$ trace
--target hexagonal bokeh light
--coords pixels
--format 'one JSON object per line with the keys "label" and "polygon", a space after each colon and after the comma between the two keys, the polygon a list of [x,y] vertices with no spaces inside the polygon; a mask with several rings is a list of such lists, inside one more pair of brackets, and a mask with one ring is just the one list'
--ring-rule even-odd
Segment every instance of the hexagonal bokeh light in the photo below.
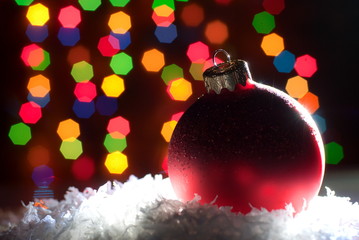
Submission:
{"label": "hexagonal bokeh light", "polygon": [[58,126],[57,131],[58,134],[60,138],[64,141],[72,141],[76,139],[80,134],[80,128],[78,123],[71,119],[66,119],[68,120],[61,121]]}
{"label": "hexagonal bokeh light", "polygon": [[83,151],[82,147],[82,143],[81,141],[77,139],[73,139],[72,141],[62,141],[60,148],[60,152],[61,152],[65,159],[69,159],[74,160],[78,158],[82,153]]}
{"label": "hexagonal bokeh light", "polygon": [[48,36],[48,29],[47,25],[39,26],[34,26],[30,24],[29,24],[26,30],[26,34],[29,39],[31,42],[35,42],[39,43],[44,41]]}
{"label": "hexagonal bokeh light", "polygon": [[301,98],[309,91],[308,89],[308,85],[307,80],[299,76],[296,76],[289,79],[288,80],[285,88],[289,95],[293,97],[294,98]]}
{"label": "hexagonal bokeh light", "polygon": [[46,107],[46,106],[50,101],[50,95],[49,93],[44,96],[45,97],[35,97],[31,95],[33,94],[29,93],[28,94],[27,99],[29,102],[33,102],[37,104],[42,108]]}
{"label": "hexagonal bokeh light", "polygon": [[109,97],[102,95],[103,96],[99,96],[96,98],[96,102],[95,104],[97,112],[101,115],[106,116],[110,116],[114,114],[118,109],[118,103],[117,98]]}
{"label": "hexagonal bokeh light", "polygon": [[290,73],[293,70],[295,62],[295,55],[290,52],[286,50],[284,50],[278,55],[274,58],[273,63],[276,68],[278,72],[286,73]]}
{"label": "hexagonal bokeh light", "polygon": [[189,45],[187,51],[187,55],[191,62],[200,63],[202,63],[208,59],[210,54],[209,53],[209,49],[207,45],[200,41],[199,41]]}
{"label": "hexagonal bokeh light", "polygon": [[131,35],[129,31],[124,34],[118,34],[111,32],[110,35],[113,36],[119,40],[120,49],[123,50],[125,50],[131,43]]}
{"label": "hexagonal bokeh light", "polygon": [[263,0],[263,2],[262,4],[265,10],[270,13],[273,14],[279,14],[284,10],[285,6],[285,0]]}
{"label": "hexagonal bokeh light", "polygon": [[86,82],[80,82],[76,84],[74,92],[75,95],[80,102],[90,102],[95,98],[97,94],[96,85],[93,83],[89,81],[84,81]]}
{"label": "hexagonal bokeh light", "polygon": [[26,16],[29,21],[31,25],[38,26],[42,26],[46,24],[46,23],[49,19],[49,11],[47,7],[40,3],[36,3],[38,4],[31,5],[28,9]]}
{"label": "hexagonal bokeh light", "polygon": [[167,85],[169,81],[179,78],[183,78],[184,76],[183,69],[177,65],[175,64],[170,64],[172,65],[165,66],[162,70],[161,77],[162,79],[165,83]]}
{"label": "hexagonal bokeh light", "polygon": [[165,64],[164,54],[158,50],[156,49],[153,49],[149,50],[144,53],[141,61],[146,70],[152,72],[156,72],[160,71]]}
{"label": "hexagonal bokeh light", "polygon": [[124,84],[124,80],[120,77],[114,74],[111,75],[106,77],[103,80],[101,87],[106,96],[111,97],[118,97],[124,92],[125,88]]}
{"label": "hexagonal bokeh light", "polygon": [[110,153],[108,154],[105,161],[105,165],[108,170],[111,174],[122,174],[128,167],[128,163],[127,156],[124,154],[118,151],[114,151],[116,152]]}
{"label": "hexagonal bokeh light", "polygon": [[28,6],[35,0],[15,0],[16,4],[20,6]]}
{"label": "hexagonal bokeh light", "polygon": [[302,98],[298,99],[298,102],[302,104],[308,111],[308,112],[312,114],[318,110],[319,108],[319,101],[318,96],[310,92],[307,92]]}
{"label": "hexagonal bokeh light", "polygon": [[95,11],[101,4],[101,0],[78,0],[79,3],[83,10],[88,11]]}
{"label": "hexagonal bokeh light", "polygon": [[121,138],[128,135],[130,131],[130,127],[129,122],[128,120],[120,116],[118,116],[109,120],[107,128],[108,133],[110,133],[113,138]]}
{"label": "hexagonal bokeh light", "polygon": [[131,20],[130,16],[122,11],[121,11],[111,14],[108,22],[108,26],[109,26],[112,32],[119,34],[125,34],[131,27]]}
{"label": "hexagonal bokeh light", "polygon": [[323,134],[327,129],[326,120],[324,118],[317,114],[313,114],[312,117],[316,123],[321,134]]}
{"label": "hexagonal bokeh light", "polygon": [[129,0],[110,0],[111,4],[115,7],[124,7],[131,1]]}
{"label": "hexagonal bokeh light", "polygon": [[223,22],[219,20],[215,20],[210,22],[206,25],[205,31],[205,35],[209,42],[213,44],[223,44],[227,39],[229,35],[228,33],[228,29],[227,25]]}
{"label": "hexagonal bokeh light", "polygon": [[91,80],[94,75],[92,65],[85,61],[81,61],[74,64],[73,64],[71,72],[71,74],[76,82],[82,82]]}
{"label": "hexagonal bokeh light", "polygon": [[172,24],[167,27],[156,26],[155,35],[159,42],[164,43],[172,43],[177,37],[177,27],[173,24]]}
{"label": "hexagonal bokeh light", "polygon": [[200,25],[203,22],[204,18],[204,12],[203,7],[195,3],[191,3],[183,7],[181,14],[181,18],[184,24],[190,27],[196,27]]}
{"label": "hexagonal bokeh light", "polygon": [[44,60],[37,66],[32,66],[30,67],[34,70],[42,71],[46,69],[50,64],[50,56],[48,52],[44,50],[43,49]]}
{"label": "hexagonal bokeh light", "polygon": [[121,75],[126,75],[132,70],[133,66],[132,57],[125,53],[124,51],[113,56],[112,57],[110,62],[110,66],[114,73]]}
{"label": "hexagonal bokeh light", "polygon": [[36,67],[40,65],[44,60],[45,59],[44,52],[42,48],[35,44],[31,44],[29,45],[24,47],[21,54],[21,58],[26,66]]}
{"label": "hexagonal bokeh light", "polygon": [[73,162],[71,169],[72,173],[76,179],[82,181],[86,181],[90,179],[94,175],[95,171],[95,165],[94,160],[89,157],[85,156],[81,156],[83,157],[80,157]]}
{"label": "hexagonal bokeh light", "polygon": [[66,28],[76,28],[77,26],[81,21],[81,14],[80,10],[75,7],[71,5],[60,9],[58,19],[63,27]]}
{"label": "hexagonal bokeh light", "polygon": [[114,137],[110,134],[106,134],[105,140],[104,141],[104,145],[108,152],[111,153],[116,151],[120,151],[121,152],[127,147],[127,143],[126,138],[125,136],[119,137]]}
{"label": "hexagonal bokeh light", "polygon": [[31,132],[31,128],[27,125],[21,122],[20,123],[14,124],[10,127],[9,133],[8,135],[11,140],[13,144],[18,145],[26,145],[31,138],[32,137]]}
{"label": "hexagonal bokeh light", "polygon": [[165,5],[173,9],[174,11],[175,9],[174,1],[172,0],[153,0],[152,7],[153,10],[162,5]]}
{"label": "hexagonal bokeh light", "polygon": [[24,123],[34,124],[38,122],[42,116],[42,114],[41,107],[37,104],[33,102],[29,102],[22,104],[19,111],[19,115]]}
{"label": "hexagonal bokeh light", "polygon": [[177,121],[173,120],[169,121],[168,121],[164,123],[161,130],[161,134],[167,143],[168,142],[169,142],[173,133],[174,130],[177,124]]}
{"label": "hexagonal bokeh light", "polygon": [[261,47],[267,56],[276,56],[280,54],[284,49],[284,42],[283,38],[275,33],[271,33],[271,34],[264,36],[261,45]]}
{"label": "hexagonal bokeh light", "polygon": [[316,59],[311,56],[307,54],[297,58],[295,62],[294,68],[298,74],[299,76],[306,77],[312,77],[312,76],[317,70],[317,66]]}
{"label": "hexagonal bokeh light", "polygon": [[269,13],[265,11],[255,14],[255,15],[253,19],[252,24],[255,29],[258,33],[265,34],[269,34],[275,27],[275,21],[274,16]]}
{"label": "hexagonal bokeh light", "polygon": [[156,12],[154,11],[152,15],[152,19],[155,23],[157,26],[166,27],[170,26],[173,22],[174,22],[175,18],[174,12],[173,12],[168,16],[158,16]]}
{"label": "hexagonal bokeh light", "polygon": [[33,97],[40,97],[40,98],[44,97],[49,93],[50,89],[50,83],[49,79],[44,76],[40,74],[37,75],[30,78],[28,83],[27,88]]}
{"label": "hexagonal bokeh light", "polygon": [[171,98],[172,99],[178,101],[186,101],[192,94],[192,85],[190,82],[183,78],[179,78],[179,79],[172,80],[168,83],[167,92]]}
{"label": "hexagonal bokeh light", "polygon": [[30,164],[32,167],[36,167],[41,165],[45,165],[49,163],[50,161],[50,153],[49,149],[41,145],[35,145],[30,148],[27,154],[27,159]]}
{"label": "hexagonal bokeh light", "polygon": [[95,112],[95,105],[94,101],[86,102],[81,102],[77,99],[76,99],[73,105],[73,108],[72,108],[77,117],[81,118],[86,119],[90,118]]}
{"label": "hexagonal bokeh light", "polygon": [[336,142],[333,141],[324,145],[326,159],[326,163],[329,164],[337,164],[344,158],[344,154],[343,147],[339,144]]}
{"label": "hexagonal bokeh light", "polygon": [[118,53],[120,49],[120,43],[118,39],[112,35],[108,35],[100,38],[97,47],[98,49],[103,56],[106,56],[111,57]]}
{"label": "hexagonal bokeh light", "polygon": [[58,34],[58,38],[63,46],[73,46],[77,44],[77,43],[80,39],[80,32],[78,28],[67,28],[61,27],[59,30]]}
{"label": "hexagonal bokeh light", "polygon": [[191,65],[189,71],[194,80],[204,81],[202,80],[204,80],[203,75],[204,63],[191,63]]}

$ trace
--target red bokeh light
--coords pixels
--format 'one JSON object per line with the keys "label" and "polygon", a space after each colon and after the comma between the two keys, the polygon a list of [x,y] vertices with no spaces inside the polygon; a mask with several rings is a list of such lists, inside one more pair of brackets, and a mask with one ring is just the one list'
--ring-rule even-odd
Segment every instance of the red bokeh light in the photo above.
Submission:
{"label": "red bokeh light", "polygon": [[317,70],[317,64],[316,59],[311,56],[307,54],[297,58],[295,63],[294,68],[298,74],[299,76],[306,77],[311,77]]}
{"label": "red bokeh light", "polygon": [[284,0],[264,0],[263,2],[263,6],[265,10],[266,11],[271,14],[279,14],[283,11],[285,7],[285,4]]}
{"label": "red bokeh light", "polygon": [[90,102],[97,96],[96,85],[93,83],[89,81],[85,82],[83,82],[77,83],[75,88],[74,93],[77,98],[80,102]]}
{"label": "red bokeh light", "polygon": [[20,108],[19,115],[25,124],[26,123],[33,124],[37,123],[42,116],[42,114],[41,107],[37,104],[33,102],[28,102],[23,104],[22,104]]}
{"label": "red bokeh light", "polygon": [[111,35],[109,35],[107,36],[101,37],[98,43],[98,45],[97,47],[100,52],[103,56],[106,56],[111,57],[118,53],[120,49],[120,44],[119,40],[115,37]]}
{"label": "red bokeh light", "polygon": [[191,62],[201,63],[205,61],[209,58],[209,49],[207,45],[200,41],[199,41],[189,45],[187,52],[187,55]]}
{"label": "red bokeh light", "polygon": [[81,15],[80,10],[71,5],[61,9],[59,14],[58,19],[64,28],[76,28],[77,26],[81,21]]}
{"label": "red bokeh light", "polygon": [[81,157],[74,161],[74,162],[71,169],[74,176],[77,180],[80,180],[85,181],[91,179],[95,171],[95,166],[94,162],[91,158],[84,156],[85,157]]}
{"label": "red bokeh light", "polygon": [[107,130],[110,134],[115,133],[121,134],[125,136],[127,136],[130,131],[130,128],[128,120],[120,116],[110,119],[107,128]]}

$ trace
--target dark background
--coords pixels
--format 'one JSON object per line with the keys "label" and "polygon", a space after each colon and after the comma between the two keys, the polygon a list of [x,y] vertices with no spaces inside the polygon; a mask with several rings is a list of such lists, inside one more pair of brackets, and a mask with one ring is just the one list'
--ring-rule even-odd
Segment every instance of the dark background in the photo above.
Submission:
{"label": "dark background", "polygon": [[[245,59],[249,62],[254,80],[271,85],[284,90],[287,79],[296,75],[295,70],[288,74],[278,73],[273,64],[273,57],[266,56],[260,47],[263,35],[257,33],[251,24],[255,14],[264,11],[261,0],[252,1],[234,0],[228,5],[219,5],[213,0],[191,0],[187,2],[176,2],[175,21],[178,33],[177,39],[171,44],[159,43],[154,34],[156,25],[152,20],[152,0],[133,0],[124,8],[114,8],[108,1],[104,0],[101,6],[94,12],[81,11],[82,21],[79,26],[81,37],[79,43],[90,50],[95,75],[92,81],[97,85],[97,92],[101,94],[100,85],[103,77],[113,73],[109,66],[110,58],[103,57],[97,49],[98,39],[110,33],[107,23],[110,14],[122,10],[131,16],[132,26],[130,30],[132,43],[125,51],[133,58],[134,68],[129,75],[124,76],[126,89],[119,99],[119,109],[114,116],[121,115],[130,121],[131,131],[127,138],[128,146],[124,152],[128,156],[129,168],[121,175],[110,175],[103,164],[107,152],[103,145],[107,123],[110,117],[96,114],[89,119],[79,119],[72,111],[72,105],[75,99],[73,92],[75,83],[70,74],[71,66],[66,60],[70,47],[63,47],[56,36],[61,24],[56,19],[60,9],[71,4],[80,9],[77,1],[33,1],[42,3],[50,8],[49,37],[40,45],[50,53],[51,64],[44,72],[51,82],[50,102],[43,110],[43,118],[36,124],[31,126],[33,137],[26,146],[14,146],[7,135],[11,125],[21,121],[18,113],[20,105],[25,102],[28,91],[26,87],[28,78],[36,72],[24,65],[20,58],[22,48],[31,43],[25,33],[28,22],[25,16],[28,7],[17,6],[14,0],[5,0],[0,2],[1,109],[0,208],[11,208],[20,206],[21,199],[26,203],[32,199],[32,195],[36,187],[31,178],[32,168],[26,160],[27,152],[30,146],[42,145],[50,149],[51,159],[48,165],[55,171],[55,180],[52,185],[57,199],[62,199],[64,193],[69,186],[76,186],[82,190],[85,186],[98,187],[108,180],[117,179],[124,182],[131,174],[141,177],[149,173],[162,173],[161,163],[166,154],[167,143],[163,139],[160,133],[163,123],[169,120],[172,114],[184,110],[204,92],[203,82],[193,80],[189,72],[190,62],[186,55],[188,45],[197,41],[202,41],[210,47],[210,52],[223,47],[235,58]],[[325,143],[335,141],[344,147],[344,159],[336,166],[327,166],[324,184],[330,186],[340,194],[359,200],[359,126],[358,76],[359,32],[359,2],[355,0],[339,1],[330,0],[322,1],[287,1],[285,8],[279,15],[275,15],[276,27],[273,31],[284,38],[285,48],[297,56],[308,54],[317,59],[318,71],[308,80],[309,90],[319,97],[320,107],[316,113],[326,119],[327,131],[322,135]],[[72,162],[64,159],[59,150],[61,140],[56,133],[58,122],[68,118],[74,118],[80,125],[84,153],[96,160],[96,173],[90,181],[83,182],[75,180],[70,171]],[[167,96],[165,84],[161,80],[161,72],[155,73],[146,72],[141,63],[142,54],[153,47],[165,53],[166,65],[174,63],[183,68],[185,77],[193,83],[194,94],[185,102],[174,102]],[[229,30],[229,39],[221,46],[209,44],[204,35],[204,29],[207,23],[217,19],[226,23]],[[186,27],[180,17],[183,7],[192,3],[196,3],[204,8],[205,20],[197,27]]]}

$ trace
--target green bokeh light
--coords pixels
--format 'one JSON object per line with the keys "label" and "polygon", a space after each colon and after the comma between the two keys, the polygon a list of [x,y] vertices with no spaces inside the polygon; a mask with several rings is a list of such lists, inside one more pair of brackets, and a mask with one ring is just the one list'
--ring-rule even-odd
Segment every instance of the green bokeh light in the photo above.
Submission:
{"label": "green bokeh light", "polygon": [[126,138],[124,135],[123,138],[114,138],[110,135],[112,134],[107,134],[104,141],[104,145],[109,153],[114,153],[112,152],[118,151],[122,152],[127,146],[127,143]]}
{"label": "green bokeh light", "polygon": [[49,52],[48,52],[44,50],[43,49],[44,56],[44,60],[37,66],[32,66],[31,68],[34,70],[42,71],[46,69],[50,64],[50,57]]}
{"label": "green bokeh light", "polygon": [[152,9],[156,9],[155,8],[160,6],[162,5],[166,5],[174,10],[175,10],[175,7],[174,0],[154,0],[152,5]]}
{"label": "green bokeh light", "polygon": [[20,6],[28,6],[35,0],[15,0],[16,4]]}
{"label": "green bokeh light", "polygon": [[344,157],[343,147],[337,143],[335,142],[331,142],[327,144],[325,144],[325,148],[326,162],[328,164],[338,164]]}
{"label": "green bokeh light", "polygon": [[121,75],[127,75],[132,69],[133,68],[132,57],[123,52],[120,53],[115,55],[111,58],[110,66],[114,72],[115,73]]}
{"label": "green bokeh light", "polygon": [[167,85],[169,81],[179,78],[183,78],[184,77],[183,70],[182,68],[175,64],[170,64],[172,65],[165,66],[162,71],[161,77],[165,83]]}
{"label": "green bokeh light", "polygon": [[80,82],[87,81],[91,80],[94,75],[92,65],[88,63],[85,61],[81,61],[74,64],[71,71],[71,74],[76,82]]}
{"label": "green bokeh light", "polygon": [[15,145],[26,145],[27,143],[31,138],[31,130],[29,126],[21,122],[13,125],[10,128],[8,136]]}
{"label": "green bokeh light", "polygon": [[129,0],[110,0],[111,4],[115,7],[124,7],[131,1]]}
{"label": "green bokeh light", "polygon": [[78,158],[82,153],[83,152],[82,145],[81,141],[77,139],[73,140],[75,141],[62,141],[62,143],[60,147],[60,150],[65,159],[72,159],[74,160]]}
{"label": "green bokeh light", "polygon": [[269,34],[275,27],[275,21],[274,16],[265,11],[264,11],[255,15],[253,19],[252,24],[255,29],[258,33],[265,34]]}
{"label": "green bokeh light", "polygon": [[78,0],[78,1],[81,6],[83,10],[90,11],[95,11],[101,4],[101,0]]}

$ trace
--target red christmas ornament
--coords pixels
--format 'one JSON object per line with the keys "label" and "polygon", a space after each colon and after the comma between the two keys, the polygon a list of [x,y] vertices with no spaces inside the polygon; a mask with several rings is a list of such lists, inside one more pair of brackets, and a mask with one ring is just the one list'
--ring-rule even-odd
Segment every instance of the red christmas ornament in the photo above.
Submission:
{"label": "red christmas ornament", "polygon": [[246,62],[241,60],[231,61],[228,53],[221,49],[215,52],[214,57],[219,51],[227,54],[228,61],[217,65],[215,61],[213,67],[206,70],[204,76],[207,93],[200,97],[183,115],[176,126],[169,145],[168,162],[168,173],[175,192],[184,201],[192,200],[195,194],[201,195],[201,203],[209,203],[215,200],[215,204],[222,206],[232,206],[235,212],[249,213],[252,206],[256,208],[265,208],[269,210],[285,208],[290,202],[298,213],[305,205],[305,201],[310,201],[319,191],[324,173],[324,151],[322,140],[318,129],[314,121],[304,107],[295,100],[280,90],[253,81]]}

